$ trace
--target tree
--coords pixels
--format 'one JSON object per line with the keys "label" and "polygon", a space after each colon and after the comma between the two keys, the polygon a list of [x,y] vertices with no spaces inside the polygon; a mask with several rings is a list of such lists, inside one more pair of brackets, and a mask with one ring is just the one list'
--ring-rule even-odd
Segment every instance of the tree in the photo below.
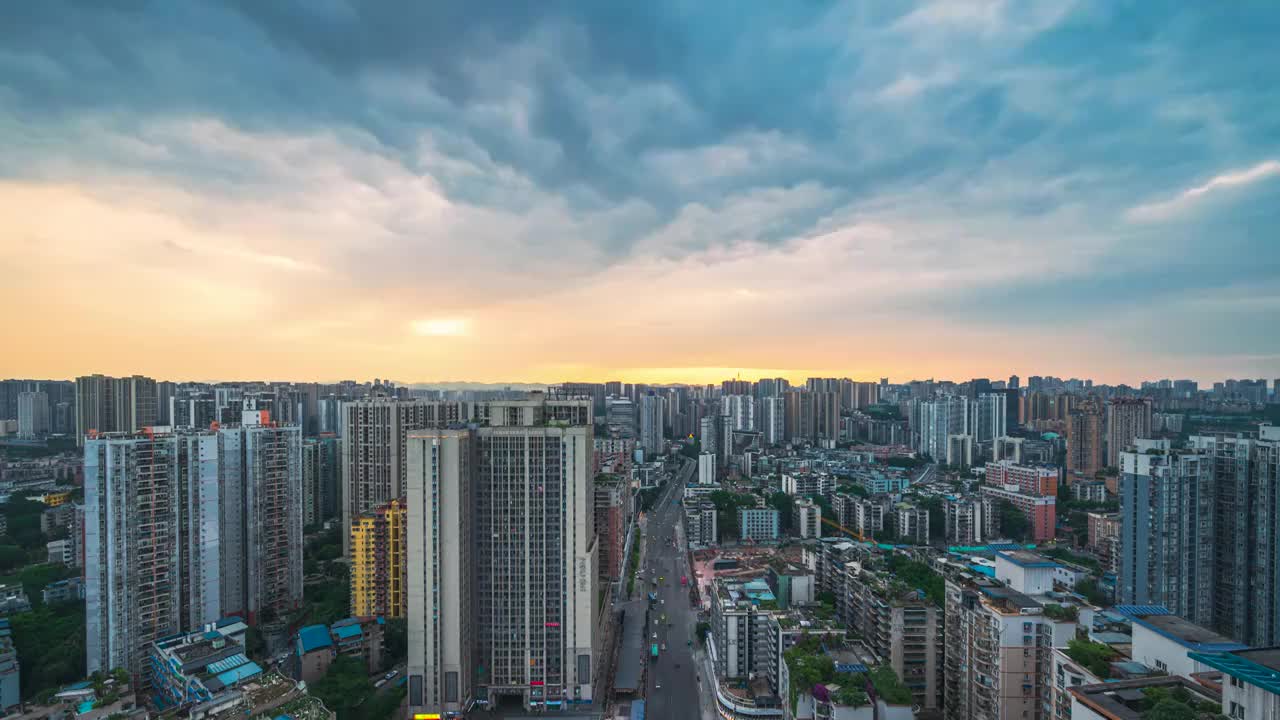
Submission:
{"label": "tree", "polygon": [[85,677],[85,603],[78,602],[55,606],[40,606],[29,612],[9,616],[15,646],[21,662],[21,696],[29,698],[46,689],[55,688]]}
{"label": "tree", "polygon": [[0,572],[7,573],[21,567],[26,563],[27,557],[27,553],[20,547],[16,545],[0,545]]}
{"label": "tree", "polygon": [[1012,539],[1022,541],[1029,538],[1030,524],[1023,512],[1007,500],[1000,500],[997,507],[997,514],[1002,533]]}
{"label": "tree", "polygon": [[770,506],[771,506],[779,511],[779,525],[781,533],[786,533],[790,532],[795,504],[794,498],[785,492],[778,492],[771,494],[768,500]]}
{"label": "tree", "polygon": [[359,706],[373,693],[374,688],[367,675],[364,662],[350,655],[339,655],[330,666],[324,677],[309,688],[309,692],[322,700],[327,708],[337,714],[338,720],[345,720],[363,717],[358,711]]}
{"label": "tree", "polygon": [[1078,582],[1075,587],[1075,591],[1083,596],[1093,605],[1102,606],[1109,603],[1109,599],[1105,592],[1100,588],[1095,580],[1091,578],[1087,578]]}
{"label": "tree", "polygon": [[1142,714],[1143,720],[1196,720],[1198,716],[1197,712],[1187,704],[1179,702],[1170,698],[1159,700],[1153,707]]}
{"label": "tree", "polygon": [[383,629],[384,644],[383,663],[385,671],[407,658],[407,621],[402,618],[387,619]]}
{"label": "tree", "polygon": [[1110,646],[1100,643],[1076,638],[1069,641],[1066,653],[1070,658],[1084,666],[1094,675],[1104,680],[1110,678],[1110,660],[1116,656],[1115,652]]}
{"label": "tree", "polygon": [[923,590],[926,598],[939,607],[943,607],[945,602],[945,583],[942,577],[925,563],[908,559],[904,556],[895,553],[888,556],[887,565],[890,572],[898,579],[912,589]]}
{"label": "tree", "polygon": [[930,538],[938,540],[945,538],[945,513],[942,499],[937,496],[930,496],[920,500],[918,504],[922,508],[926,509],[929,515],[929,522]]}
{"label": "tree", "polygon": [[914,701],[911,692],[899,679],[893,669],[887,665],[882,665],[870,671],[870,678],[877,694],[888,703],[896,705],[910,705]]}

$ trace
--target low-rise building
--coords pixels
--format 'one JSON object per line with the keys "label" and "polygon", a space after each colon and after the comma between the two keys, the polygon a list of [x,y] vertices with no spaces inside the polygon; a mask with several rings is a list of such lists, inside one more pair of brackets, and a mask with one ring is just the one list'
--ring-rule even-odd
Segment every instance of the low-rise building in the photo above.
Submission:
{"label": "low-rise building", "polygon": [[1229,718],[1258,718],[1264,720],[1275,720],[1280,717],[1280,647],[1267,647],[1216,653],[1193,652],[1189,654],[1191,660],[1221,672],[1224,678],[1222,685],[1222,713]]}
{"label": "low-rise building", "polygon": [[8,585],[0,585],[0,615],[7,615],[31,611],[31,605],[28,597],[21,584],[10,584]]}
{"label": "low-rise building", "polygon": [[1205,653],[1217,653],[1244,650],[1246,646],[1170,612],[1167,607],[1150,605],[1118,605],[1113,610],[1132,621],[1132,659],[1168,674],[1189,677],[1195,673],[1208,671],[1211,667],[1196,658]]}
{"label": "low-rise building", "polygon": [[299,630],[295,643],[295,652],[298,658],[296,666],[297,678],[310,684],[316,682],[326,674],[330,665],[338,655],[349,655],[363,660],[370,675],[381,670],[382,658],[383,619],[371,617],[354,617],[337,621],[330,626],[318,625],[305,626]]}
{"label": "low-rise building", "polygon": [[[1147,690],[1158,689],[1170,695],[1179,690],[1186,693],[1186,697],[1193,702],[1220,705],[1222,697],[1219,693],[1184,677],[1174,676],[1157,676],[1151,677],[1079,686],[1068,688],[1072,697],[1070,714],[1071,720],[1144,720],[1149,708]],[[1244,719],[1263,716],[1239,716]]]}
{"label": "low-rise building", "polygon": [[[247,657],[244,647],[231,634],[226,634],[215,624],[202,630],[152,642],[147,649],[146,675],[156,710],[186,710],[205,703],[238,699],[237,687],[261,677],[263,669]],[[235,627],[237,623],[228,623],[225,627]]]}
{"label": "low-rise building", "polygon": [[20,666],[16,648],[13,641],[11,628],[7,619],[0,619],[0,713],[6,713],[21,705],[20,684]]}
{"label": "low-rise building", "polygon": [[73,577],[48,583],[42,591],[42,598],[45,605],[54,605],[84,600],[84,585],[81,577]]}

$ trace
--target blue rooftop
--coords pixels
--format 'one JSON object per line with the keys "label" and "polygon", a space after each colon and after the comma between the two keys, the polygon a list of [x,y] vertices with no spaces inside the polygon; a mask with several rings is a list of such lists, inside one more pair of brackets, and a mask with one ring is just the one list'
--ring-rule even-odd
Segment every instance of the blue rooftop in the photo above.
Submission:
{"label": "blue rooftop", "polygon": [[1189,649],[1204,652],[1222,652],[1247,648],[1246,646],[1173,614],[1165,606],[1153,605],[1122,605],[1114,607],[1117,611],[1131,620],[1133,624],[1141,626]]}
{"label": "blue rooftop", "polygon": [[262,674],[262,668],[253,662],[248,662],[230,670],[228,670],[217,675],[217,679],[225,686],[230,686],[242,681],[256,676]]}
{"label": "blue rooftop", "polygon": [[1261,688],[1275,695],[1280,695],[1280,647],[1272,647],[1232,652],[1214,653],[1193,652],[1188,654],[1191,659],[1201,662],[1234,677]]}
{"label": "blue rooftop", "polygon": [[332,633],[337,636],[340,640],[346,640],[355,637],[359,637],[363,634],[360,625],[347,625],[343,626],[335,626]]}
{"label": "blue rooftop", "polygon": [[328,628],[323,625],[312,625],[303,627],[299,631],[300,652],[305,653],[326,647],[331,647],[332,643]]}
{"label": "blue rooftop", "polygon": [[632,702],[630,713],[630,720],[644,720],[645,716],[645,704],[644,700],[637,700]]}

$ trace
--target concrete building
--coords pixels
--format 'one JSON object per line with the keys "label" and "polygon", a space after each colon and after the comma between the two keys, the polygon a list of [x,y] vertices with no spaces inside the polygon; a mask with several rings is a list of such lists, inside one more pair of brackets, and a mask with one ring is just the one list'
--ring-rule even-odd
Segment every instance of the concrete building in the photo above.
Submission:
{"label": "concrete building", "polygon": [[1147,439],[1152,437],[1152,417],[1153,403],[1150,398],[1133,399],[1129,398],[1116,398],[1109,401],[1106,406],[1106,419],[1107,467],[1118,467],[1120,454],[1131,446],[1135,440],[1140,438]]}
{"label": "concrete building", "polygon": [[[1042,718],[1051,713],[1053,688],[1050,671],[1053,649],[1066,647],[1079,628],[1091,626],[1092,609],[1073,605],[1068,598],[1031,593],[1043,579],[1037,573],[1041,568],[1032,568],[1025,585],[1018,580],[1007,586],[983,577],[957,576],[946,579],[944,707],[946,717],[976,720],[1021,720],[1025,718]],[[1038,565],[1044,558],[1023,551],[1012,561]]]}
{"label": "concrete building", "polygon": [[[536,414],[517,418],[525,424],[413,432],[409,440],[409,620],[409,702],[411,713],[459,712],[482,691],[488,699],[517,696],[526,709],[556,709],[568,702],[591,701],[595,666],[595,619],[598,553],[594,519],[594,490],[590,477],[592,441],[589,414],[583,424],[551,425]],[[490,417],[508,417],[505,401],[489,403]]]}
{"label": "concrete building", "polygon": [[779,511],[771,508],[739,508],[739,535],[741,540],[746,541],[766,542],[779,540],[780,535],[780,524]]}
{"label": "concrete building", "polygon": [[929,520],[929,512],[925,509],[903,504],[894,507],[891,512],[892,525],[898,541],[919,544],[928,544],[930,531]]}
{"label": "concrete building", "polygon": [[886,519],[890,512],[889,503],[883,499],[871,498],[859,498],[854,505],[854,513],[852,530],[866,539],[870,539],[874,534],[882,532],[886,526]]}
{"label": "concrete building", "polygon": [[1213,538],[1214,606],[1212,627],[1222,633],[1253,646],[1265,647],[1280,644],[1280,480],[1280,427],[1262,424],[1256,438],[1239,433],[1191,437],[1188,444],[1207,453],[1213,468]]}
{"label": "concrete building", "polygon": [[304,439],[302,448],[303,468],[303,513],[304,525],[317,524],[337,516],[341,501],[341,463],[340,458],[341,442],[335,434],[327,433],[317,437]]}
{"label": "concrete building", "polygon": [[248,658],[243,643],[221,631],[228,628],[245,628],[236,618],[226,618],[223,624],[211,623],[195,631],[155,641],[148,646],[147,681],[153,707],[162,712],[172,712],[186,718],[186,713],[207,704],[219,704],[219,700],[236,693],[237,686],[262,679],[263,668]]}
{"label": "concrete building", "polygon": [[1120,572],[1116,589],[1117,601],[1124,604],[1154,604],[1167,606],[1176,614],[1196,624],[1207,626],[1212,625],[1214,604],[1213,567],[1214,557],[1213,460],[1202,453],[1170,450],[1167,441],[1139,441],[1136,452],[1120,453],[1121,541]]}
{"label": "concrete building", "polygon": [[638,437],[635,405],[630,399],[622,397],[608,397],[606,401],[606,423],[609,433],[613,436],[628,439],[634,439]]}
{"label": "concrete building", "polygon": [[952,436],[959,435],[969,436],[971,414],[969,408],[970,404],[966,397],[954,395],[945,395],[929,401],[920,401],[915,404],[912,411],[912,427],[917,437],[915,449],[939,462],[949,462],[949,441]]}
{"label": "concrete building", "polygon": [[1186,677],[1212,669],[1196,658],[1195,653],[1227,652],[1246,649],[1244,645],[1173,613],[1170,609],[1160,605],[1135,605],[1119,604],[1113,610],[1131,621],[1131,658],[1160,672]]}
{"label": "concrete building", "polygon": [[[219,548],[222,497],[219,491],[218,434],[207,432],[188,435],[102,435],[86,440],[84,461],[86,516],[86,652],[88,673],[123,668],[139,676],[148,643],[222,617],[221,575],[223,564]],[[179,497],[198,512],[179,516]]]}
{"label": "concrete building", "polygon": [[701,452],[698,458],[698,467],[697,482],[702,485],[712,485],[717,483],[717,455],[713,452]]}
{"label": "concrete building", "polygon": [[834,447],[834,443],[840,439],[840,413],[841,407],[839,393],[834,391],[818,391],[813,393],[814,420],[816,440],[821,441],[826,441],[825,447]]}
{"label": "concrete building", "polygon": [[834,491],[835,481],[833,476],[825,473],[803,471],[783,474],[781,486],[783,492],[794,497],[808,497],[816,495],[826,495]]}
{"label": "concrete building", "polygon": [[713,583],[711,605],[711,632],[709,650],[717,676],[723,679],[738,679],[767,674],[772,644],[769,629],[772,613],[765,607],[776,604],[777,598],[764,580],[759,579],[744,583],[717,579]]}
{"label": "concrete building", "polygon": [[666,404],[664,397],[651,393],[641,396],[639,406],[639,431],[640,445],[644,450],[646,459],[657,457],[664,453],[666,442],[665,420],[666,414],[665,408]]}
{"label": "concrete building", "polygon": [[45,392],[19,392],[17,405],[18,437],[24,439],[33,439],[42,438],[48,435],[52,430],[49,397]]}
{"label": "concrete building", "polygon": [[[1166,695],[1182,694],[1194,704],[1219,705],[1222,695],[1211,688],[1184,677],[1176,676],[1152,676],[1069,687],[1067,691],[1070,697],[1069,716],[1070,720],[1142,720],[1148,716],[1146,699],[1148,691],[1158,691]],[[1262,717],[1241,715],[1240,718]]]}
{"label": "concrete building", "polygon": [[966,434],[948,435],[944,460],[947,465],[958,467],[970,467],[975,463],[974,444],[973,436]]}
{"label": "concrete building", "polygon": [[1026,495],[1057,496],[1060,471],[1056,466],[1021,465],[1011,461],[1005,460],[996,462],[988,462],[985,466],[985,480],[987,484],[998,487],[1016,485],[1019,491]]}
{"label": "concrete building", "polygon": [[822,508],[812,501],[807,499],[796,501],[793,512],[792,525],[793,533],[800,538],[817,538],[822,536]]}
{"label": "concrete building", "polygon": [[774,446],[782,445],[786,440],[785,399],[779,395],[769,395],[759,399],[759,403],[761,419],[760,424],[764,441],[767,445]]}
{"label": "concrete building", "polygon": [[381,616],[387,618],[400,618],[406,616],[406,547],[407,507],[404,499],[396,499],[356,518],[350,530],[350,569],[349,573],[351,608],[352,616]]}
{"label": "concrete building", "polygon": [[1079,478],[1091,481],[1104,466],[1103,441],[1103,412],[1096,400],[1089,398],[1077,409],[1068,414],[1066,432],[1067,454],[1066,468],[1069,482]]}
{"label": "concrete building", "polygon": [[[344,556],[350,553],[350,530],[356,518],[405,494],[406,462],[406,439],[409,432],[447,422],[459,422],[469,419],[464,409],[454,404],[376,396],[344,404],[340,454]],[[454,407],[453,413],[436,411]]]}
{"label": "concrete building", "polygon": [[1007,404],[1006,396],[1002,393],[980,393],[972,405],[973,418],[970,422],[971,433],[975,443],[986,443],[1005,436],[1008,430],[1007,417]]}
{"label": "concrete building", "polygon": [[1026,516],[1030,527],[1031,539],[1038,542],[1052,540],[1056,533],[1056,497],[1029,495],[1019,492],[1016,486],[995,487],[989,486],[981,486],[981,494],[995,503],[1006,500]]}
{"label": "concrete building", "polygon": [[691,506],[686,505],[685,529],[687,536],[687,542],[691,548],[704,548],[718,543],[718,529],[716,508],[714,504],[706,501],[700,501]]}
{"label": "concrete building", "polygon": [[600,578],[611,581],[621,580],[627,536],[632,516],[632,493],[628,481],[615,476],[597,476],[594,481],[595,521],[599,550],[598,567]]}
{"label": "concrete building", "polygon": [[1188,655],[1192,660],[1223,673],[1222,694],[1222,713],[1229,718],[1257,718],[1261,720],[1275,720],[1280,717],[1280,647],[1268,647],[1213,653],[1193,652]]}
{"label": "concrete building", "polygon": [[718,416],[708,415],[700,419],[699,424],[699,433],[698,435],[700,447],[702,452],[707,452],[716,453],[720,445],[719,432],[717,426]]}
{"label": "concrete building", "polygon": [[948,543],[964,546],[984,544],[986,538],[984,516],[984,504],[978,500],[955,498],[944,500],[945,536]]}
{"label": "concrete building", "polygon": [[838,606],[845,608],[845,623],[862,637],[871,651],[890,667],[912,693],[915,705],[924,710],[939,711],[943,703],[943,670],[944,658],[943,609],[924,597],[916,588],[903,589],[890,572],[851,562],[847,578],[838,598]]}
{"label": "concrete building", "polygon": [[76,379],[76,432],[78,444],[83,445],[85,436],[92,431],[99,433],[118,432],[134,432],[159,424],[158,404],[159,400],[156,381],[150,378],[139,376],[116,378],[99,375],[81,376]]}

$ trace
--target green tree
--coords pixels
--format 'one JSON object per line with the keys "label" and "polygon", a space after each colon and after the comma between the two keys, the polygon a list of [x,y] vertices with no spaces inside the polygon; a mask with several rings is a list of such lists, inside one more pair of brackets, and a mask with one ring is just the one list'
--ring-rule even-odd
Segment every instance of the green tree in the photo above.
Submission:
{"label": "green tree", "polygon": [[1143,720],[1197,720],[1198,713],[1187,704],[1168,698],[1159,701],[1149,710],[1145,711],[1142,715]]}
{"label": "green tree", "polygon": [[374,688],[366,673],[366,667],[363,662],[349,655],[339,655],[330,666],[325,676],[309,688],[309,692],[323,701],[326,707],[337,714],[338,720],[353,720],[364,716],[359,710],[359,706],[373,694]]}
{"label": "green tree", "polygon": [[401,617],[386,620],[383,631],[384,645],[383,661],[384,671],[407,659],[407,621]]}
{"label": "green tree", "polygon": [[889,570],[895,577],[912,589],[923,590],[926,598],[939,607],[943,607],[945,602],[945,583],[941,575],[922,562],[911,560],[904,556],[895,553],[888,555],[887,564]]}
{"label": "green tree", "polygon": [[1000,500],[997,506],[997,514],[1002,533],[1013,540],[1024,541],[1030,537],[1030,524],[1026,516],[1015,506],[1007,500]]}
{"label": "green tree", "polygon": [[1092,578],[1087,578],[1078,582],[1075,587],[1075,591],[1086,598],[1092,605],[1102,606],[1109,603],[1109,599],[1105,592],[1098,586],[1097,581]]}
{"label": "green tree", "polygon": [[1110,661],[1116,656],[1116,652],[1109,646],[1101,643],[1076,638],[1069,641],[1066,653],[1071,659],[1081,664],[1095,676],[1105,680],[1110,677]]}
{"label": "green tree", "polygon": [[27,554],[24,549],[16,545],[0,545],[0,572],[10,572],[23,566],[27,560]]}
{"label": "green tree", "polygon": [[784,492],[777,492],[770,495],[768,501],[770,506],[779,511],[779,523],[780,531],[785,534],[791,531],[795,501],[793,497]]}
{"label": "green tree", "polygon": [[913,698],[910,691],[899,679],[892,667],[884,664],[871,670],[870,677],[873,686],[880,697],[890,704],[899,705],[912,705]]}
{"label": "green tree", "polygon": [[930,496],[919,500],[918,505],[926,510],[929,515],[929,521],[930,539],[935,540],[940,540],[945,538],[945,513],[942,498],[935,496]]}
{"label": "green tree", "polygon": [[42,606],[25,613],[16,614],[9,617],[15,645],[21,663],[20,684],[22,697],[29,698],[47,689],[56,689],[60,686],[85,677],[85,606],[82,601],[55,606]]}

